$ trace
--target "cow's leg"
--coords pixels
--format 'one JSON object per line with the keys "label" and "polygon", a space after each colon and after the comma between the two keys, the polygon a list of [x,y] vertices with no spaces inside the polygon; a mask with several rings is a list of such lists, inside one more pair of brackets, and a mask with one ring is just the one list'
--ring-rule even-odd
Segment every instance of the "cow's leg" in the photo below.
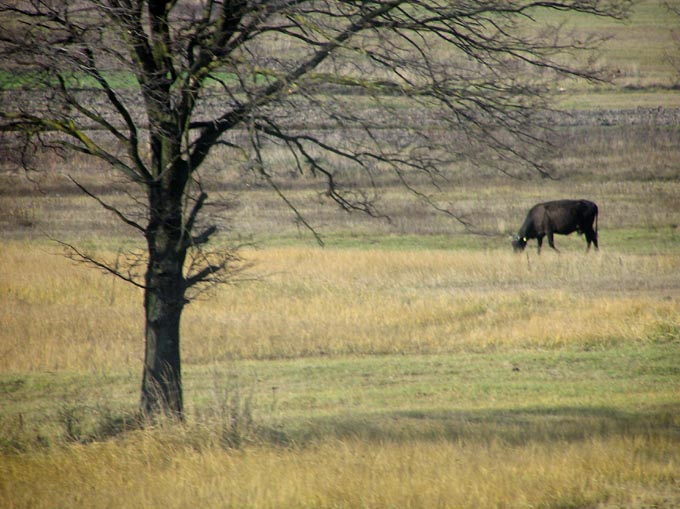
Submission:
{"label": "cow's leg", "polygon": [[559,252],[559,250],[555,247],[554,240],[554,235],[552,230],[550,230],[547,232],[548,242],[550,247],[556,251]]}
{"label": "cow's leg", "polygon": [[586,231],[585,233],[587,242],[587,251],[589,251],[591,246],[591,243],[594,244],[596,250],[600,249],[598,248],[597,233],[591,228],[591,229]]}
{"label": "cow's leg", "polygon": [[543,235],[538,235],[537,238],[538,254],[540,254],[542,246],[543,240]]}

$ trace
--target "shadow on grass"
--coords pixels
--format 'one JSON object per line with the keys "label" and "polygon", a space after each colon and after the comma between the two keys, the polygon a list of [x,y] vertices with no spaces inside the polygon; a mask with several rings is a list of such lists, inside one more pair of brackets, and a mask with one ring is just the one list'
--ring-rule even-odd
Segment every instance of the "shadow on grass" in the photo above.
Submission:
{"label": "shadow on grass", "polygon": [[[108,412],[59,413],[63,428],[59,438],[50,438],[37,433],[19,416],[0,418],[0,453],[21,453],[36,448],[44,448],[59,443],[87,443],[114,439],[132,432],[157,429],[160,437],[171,437],[199,448],[218,444],[222,447],[231,449],[254,443],[284,447],[298,447],[329,440],[356,440],[375,443],[416,441],[453,442],[464,444],[502,444],[508,446],[521,446],[533,443],[568,443],[604,438],[630,437],[662,439],[680,443],[680,403],[632,412],[606,407],[552,407],[508,409],[462,410],[421,410],[350,413],[300,420],[283,420],[274,425],[255,422],[234,428],[233,413],[226,419],[205,420],[194,416],[181,423],[168,421],[156,429],[135,413],[119,414]],[[237,441],[232,440],[237,431]]]}
{"label": "shadow on grass", "polygon": [[482,443],[499,442],[509,445],[522,445],[533,442],[574,442],[595,438],[635,436],[663,437],[680,442],[680,404],[658,407],[652,411],[626,412],[606,407],[566,407],[465,411],[436,410],[351,414],[314,419],[288,433],[265,434],[264,439],[281,443],[295,443],[300,445],[329,438],[340,439],[355,439],[380,442],[389,441],[430,440],[434,441],[445,440],[464,443]]}

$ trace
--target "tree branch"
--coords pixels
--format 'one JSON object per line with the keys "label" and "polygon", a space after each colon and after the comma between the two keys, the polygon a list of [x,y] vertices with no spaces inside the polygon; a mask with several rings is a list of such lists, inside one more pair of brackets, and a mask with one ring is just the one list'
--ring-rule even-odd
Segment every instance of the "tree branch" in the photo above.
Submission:
{"label": "tree branch", "polygon": [[85,187],[78,182],[71,176],[69,174],[68,178],[85,194],[96,201],[106,210],[113,213],[124,223],[138,230],[143,234],[146,234],[146,229],[134,221],[126,217],[120,210],[113,206],[106,203],[102,199],[91,192]]}
{"label": "tree branch", "polygon": [[67,249],[71,254],[67,256],[75,261],[84,262],[102,270],[107,273],[111,274],[141,289],[148,289],[147,286],[139,282],[130,274],[124,274],[118,270],[86,254],[71,244],[53,238],[48,235],[47,237],[52,241]]}

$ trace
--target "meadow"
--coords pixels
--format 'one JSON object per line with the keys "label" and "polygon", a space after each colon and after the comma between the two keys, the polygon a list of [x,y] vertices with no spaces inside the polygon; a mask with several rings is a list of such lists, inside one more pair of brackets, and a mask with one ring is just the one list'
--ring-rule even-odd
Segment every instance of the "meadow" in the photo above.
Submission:
{"label": "meadow", "polygon": [[678,252],[640,254],[605,250],[585,255],[580,242],[563,247],[564,253],[518,256],[506,249],[377,248],[293,246],[263,248],[246,254],[270,272],[257,280],[222,289],[188,307],[183,328],[187,422],[140,427],[135,418],[141,359],[140,298],[138,291],[51,253],[50,244],[15,241],[3,248],[2,266],[23,269],[3,272],[2,389],[0,496],[7,507],[158,507],[470,507],[673,507],[678,504],[680,352],[679,264]]}
{"label": "meadow", "polygon": [[[462,166],[432,196],[474,224],[470,228],[422,203],[390,180],[379,182],[379,206],[389,219],[340,212],[322,199],[317,183],[292,179],[284,186],[288,196],[325,239],[322,248],[277,196],[258,182],[225,170],[218,152],[202,173],[209,193],[225,206],[214,218],[221,228],[219,250],[238,245],[244,268],[231,282],[196,296],[183,315],[182,342],[186,422],[140,422],[137,417],[143,350],[142,292],[128,284],[67,258],[57,238],[113,263],[144,245],[113,217],[70,185],[67,175],[93,186],[112,204],[134,203],[135,196],[111,171],[80,158],[40,154],[35,164],[50,171],[26,174],[4,161],[0,180],[0,506],[10,508],[104,507],[231,508],[525,508],[670,509],[680,506],[680,152],[677,127],[635,108],[678,108],[677,72],[668,58],[673,23],[659,2],[645,1],[626,25],[601,20],[587,29],[614,35],[601,62],[620,69],[615,82],[587,89],[575,82],[556,98],[562,106],[588,113],[589,122],[558,126],[547,156],[556,178],[510,178],[488,169]],[[599,203],[600,251],[586,253],[582,236],[556,237],[559,254],[546,247],[539,257],[532,241],[523,254],[513,253],[509,241],[533,203],[560,197],[587,198]],[[600,121],[598,110],[630,112],[629,121]]]}

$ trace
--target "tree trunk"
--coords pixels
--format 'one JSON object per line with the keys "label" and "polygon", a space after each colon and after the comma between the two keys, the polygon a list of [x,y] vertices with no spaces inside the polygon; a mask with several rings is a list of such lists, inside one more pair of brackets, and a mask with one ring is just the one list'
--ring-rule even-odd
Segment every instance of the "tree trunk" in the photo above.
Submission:
{"label": "tree trunk", "polygon": [[[184,237],[183,212],[183,197],[188,174],[186,166],[182,164],[178,157],[158,157],[158,168],[165,168],[156,181],[149,186],[149,223],[146,230],[149,257],[145,281],[145,356],[141,395],[141,411],[146,415],[153,415],[162,412],[182,420],[183,408],[180,350],[180,317],[185,304],[186,286],[183,271],[187,248]],[[160,142],[166,150],[171,144],[167,137]],[[165,165],[159,163],[168,160],[175,162]]]}
{"label": "tree trunk", "polygon": [[141,396],[141,410],[145,415],[150,416],[162,412],[181,419],[183,414],[183,405],[180,350],[180,319],[184,304],[182,266],[178,256],[169,255],[164,257],[155,257],[149,260],[146,279],[147,287],[145,291],[145,354]]}

